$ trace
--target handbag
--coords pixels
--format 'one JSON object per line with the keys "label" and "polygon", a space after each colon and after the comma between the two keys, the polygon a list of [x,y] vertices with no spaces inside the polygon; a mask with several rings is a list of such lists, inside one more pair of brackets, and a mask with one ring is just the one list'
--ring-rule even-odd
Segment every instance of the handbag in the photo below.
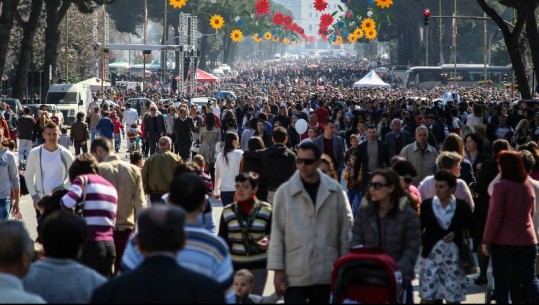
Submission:
{"label": "handbag", "polygon": [[471,246],[470,242],[470,238],[468,230],[464,229],[463,232],[463,239],[462,244],[459,250],[459,260],[463,268],[466,275],[474,274],[478,272],[477,264],[474,256],[473,255]]}

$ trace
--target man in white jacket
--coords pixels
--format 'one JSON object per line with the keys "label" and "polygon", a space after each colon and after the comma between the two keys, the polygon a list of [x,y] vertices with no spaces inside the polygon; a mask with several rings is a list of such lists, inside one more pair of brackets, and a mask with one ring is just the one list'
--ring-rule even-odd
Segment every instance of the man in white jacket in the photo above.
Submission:
{"label": "man in white jacket", "polygon": [[29,193],[33,201],[38,219],[40,214],[37,208],[37,204],[43,196],[51,193],[56,189],[63,186],[67,186],[68,180],[68,170],[74,160],[73,154],[69,150],[58,144],[60,131],[58,126],[51,122],[45,125],[43,129],[43,136],[45,143],[36,147],[31,150],[28,158],[25,179]]}
{"label": "man in white jacket", "polygon": [[313,142],[306,142],[299,145],[296,161],[297,170],[293,176],[278,188],[274,198],[271,234],[267,266],[267,270],[274,270],[274,281],[275,291],[280,295],[284,294],[285,303],[328,303],[330,294],[330,277],[333,264],[339,257],[349,252],[350,242],[350,233],[353,221],[351,209],[345,192],[337,181],[322,173],[318,168],[321,156],[321,150]]}

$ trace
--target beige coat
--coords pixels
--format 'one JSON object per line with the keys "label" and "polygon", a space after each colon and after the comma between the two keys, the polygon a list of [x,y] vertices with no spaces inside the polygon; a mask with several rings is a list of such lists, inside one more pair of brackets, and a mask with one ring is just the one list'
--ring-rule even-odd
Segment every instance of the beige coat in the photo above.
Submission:
{"label": "beige coat", "polygon": [[316,206],[312,201],[310,196],[304,188],[298,171],[286,182],[279,187],[275,195],[273,207],[273,218],[267,267],[270,270],[284,270],[291,287],[306,286],[320,284],[330,284],[330,277],[333,263],[341,256],[349,252],[351,229],[353,221],[351,209],[345,192],[337,182],[318,170],[321,179],[316,199]]}
{"label": "beige coat", "polygon": [[136,217],[137,213],[146,207],[146,200],[144,195],[142,177],[141,173],[139,168],[127,162],[123,161],[116,155],[112,155],[105,158],[105,160],[99,164],[99,171],[100,175],[116,187],[118,194],[118,202],[115,229],[134,229]]}

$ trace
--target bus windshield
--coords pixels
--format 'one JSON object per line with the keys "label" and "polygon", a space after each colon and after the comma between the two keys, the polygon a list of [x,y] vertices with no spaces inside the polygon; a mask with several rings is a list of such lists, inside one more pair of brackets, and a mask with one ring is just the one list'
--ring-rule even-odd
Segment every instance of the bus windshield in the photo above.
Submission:
{"label": "bus windshield", "polygon": [[471,87],[487,85],[488,86],[502,87],[510,82],[512,77],[511,66],[487,66],[485,70],[484,65],[473,65],[457,64],[457,66],[451,65],[443,65],[439,67],[432,66],[414,67],[410,68],[406,73],[404,84],[406,88],[431,89],[435,87],[443,87],[451,85],[455,85],[461,87]]}
{"label": "bus windshield", "polygon": [[46,104],[78,104],[77,96],[77,92],[48,92],[48,93],[46,97]]}

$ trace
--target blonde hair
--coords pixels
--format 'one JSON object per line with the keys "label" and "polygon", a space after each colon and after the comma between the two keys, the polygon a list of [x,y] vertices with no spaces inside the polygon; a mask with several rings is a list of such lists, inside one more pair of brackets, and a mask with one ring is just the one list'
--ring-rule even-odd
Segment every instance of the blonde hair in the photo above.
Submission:
{"label": "blonde hair", "polygon": [[247,278],[249,282],[249,284],[254,284],[254,277],[252,273],[249,270],[245,269],[240,269],[235,273],[234,277],[239,276],[243,276]]}

